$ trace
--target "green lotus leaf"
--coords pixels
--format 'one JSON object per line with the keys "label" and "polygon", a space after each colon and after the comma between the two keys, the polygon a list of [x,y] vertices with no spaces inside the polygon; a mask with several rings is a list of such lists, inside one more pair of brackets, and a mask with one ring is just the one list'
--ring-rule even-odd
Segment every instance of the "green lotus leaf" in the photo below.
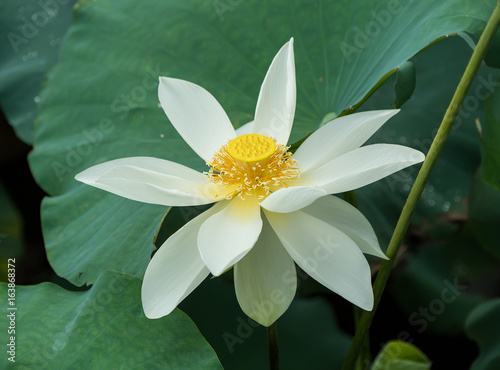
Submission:
{"label": "green lotus leaf", "polygon": [[65,34],[71,23],[71,13],[75,0],[5,0],[0,3],[0,22],[2,26],[2,36],[0,40],[1,59],[0,64],[0,104],[8,121],[13,127],[18,137],[25,143],[32,144],[34,139],[34,124],[37,113],[37,104],[39,100],[39,93],[42,84],[45,80],[47,71],[54,66],[58,58],[60,45]]}
{"label": "green lotus leaf", "polygon": [[[46,86],[40,95],[39,113],[34,149],[29,159],[34,178],[50,196],[42,205],[42,217],[49,261],[59,275],[78,285],[95,282],[101,270],[110,269],[142,276],[153,248],[150,242],[166,210],[161,207],[137,204],[77,183],[73,176],[94,164],[121,157],[145,155],[168,159],[203,171],[205,165],[182,140],[169,123],[158,103],[157,80],[160,75],[185,79],[203,86],[219,100],[236,127],[252,120],[259,89],[269,64],[280,47],[293,36],[298,90],[296,114],[291,142],[298,140],[317,128],[326,116],[331,117],[358,103],[390,71],[399,66],[429,44],[445,35],[463,31],[477,32],[482,29],[494,6],[494,1],[478,2],[469,0],[433,2],[429,1],[351,1],[319,2],[278,0],[264,3],[257,1],[231,2],[180,1],[144,2],[100,0],[96,1],[82,0],[75,5],[73,23],[62,46],[59,63],[50,73]],[[401,197],[389,197],[390,213],[398,213]]]}
{"label": "green lotus leaf", "polygon": [[[66,291],[50,282],[34,286],[16,286],[14,303],[0,319],[3,329],[1,336],[3,345],[14,342],[14,353],[5,353],[0,360],[0,367],[8,369],[140,369],[162,367],[173,369],[197,368],[202,369],[222,369],[215,353],[189,318],[179,310],[175,310],[169,316],[156,320],[147,319],[143,313],[140,298],[141,280],[133,276],[112,272],[103,272],[89,291],[79,292]],[[2,296],[7,297],[7,284],[1,283],[0,290]],[[12,355],[15,362],[9,361]]]}

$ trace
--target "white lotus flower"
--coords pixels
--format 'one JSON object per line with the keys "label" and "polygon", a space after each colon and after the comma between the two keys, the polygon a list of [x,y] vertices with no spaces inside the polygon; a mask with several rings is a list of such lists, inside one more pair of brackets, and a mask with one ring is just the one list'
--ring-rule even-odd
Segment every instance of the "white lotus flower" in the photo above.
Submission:
{"label": "white lotus flower", "polygon": [[294,297],[297,281],[294,261],[314,279],[359,307],[371,311],[373,303],[370,269],[363,253],[385,258],[371,225],[358,210],[339,198],[329,195],[356,189],[423,160],[425,155],[413,149],[397,145],[377,144],[359,147],[398,110],[387,110],[358,113],[336,119],[317,130],[292,155],[286,146],[291,131],[295,108],[296,90],[292,38],[276,55],[263,82],[258,99],[254,121],[236,132],[223,109],[213,96],[201,87],[190,82],[160,76],[159,99],[166,114],[178,132],[190,146],[211,167],[207,173],[200,173],[184,166],[167,160],[145,157],[122,158],[94,166],[77,175],[76,179],[90,185],[136,201],[169,206],[186,206],[216,203],[212,207],[189,222],[170,237],[154,255],[145,274],[142,289],[143,309],[148,318],[159,318],[168,314],[210,274],[218,276],[233,266],[236,295],[242,310],[249,316],[264,326],[269,326],[285,312]]}

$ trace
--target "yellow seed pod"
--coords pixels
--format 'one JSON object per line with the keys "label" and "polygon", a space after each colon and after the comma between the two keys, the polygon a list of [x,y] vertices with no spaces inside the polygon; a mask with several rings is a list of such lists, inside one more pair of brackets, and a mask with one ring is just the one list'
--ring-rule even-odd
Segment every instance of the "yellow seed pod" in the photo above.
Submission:
{"label": "yellow seed pod", "polygon": [[273,139],[259,134],[246,134],[237,137],[229,142],[227,149],[229,154],[236,159],[245,162],[256,162],[269,158],[276,150],[276,144]]}

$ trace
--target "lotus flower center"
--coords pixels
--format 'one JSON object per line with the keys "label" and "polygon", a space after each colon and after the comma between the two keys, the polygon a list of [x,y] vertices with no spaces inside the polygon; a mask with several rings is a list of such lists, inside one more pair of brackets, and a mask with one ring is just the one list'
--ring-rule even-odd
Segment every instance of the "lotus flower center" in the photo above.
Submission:
{"label": "lotus flower center", "polygon": [[235,196],[245,199],[256,196],[260,201],[273,192],[293,184],[299,178],[300,170],[288,147],[282,144],[277,144],[275,139],[258,134],[245,134],[231,140],[216,151],[211,159],[207,164],[210,168],[205,174],[211,182],[219,186],[219,190],[215,197],[230,199]]}
{"label": "lotus flower center", "polygon": [[276,144],[274,140],[263,135],[257,134],[246,134],[237,137],[229,142],[227,149],[229,154],[234,158],[243,162],[257,162],[269,158],[276,150]]}

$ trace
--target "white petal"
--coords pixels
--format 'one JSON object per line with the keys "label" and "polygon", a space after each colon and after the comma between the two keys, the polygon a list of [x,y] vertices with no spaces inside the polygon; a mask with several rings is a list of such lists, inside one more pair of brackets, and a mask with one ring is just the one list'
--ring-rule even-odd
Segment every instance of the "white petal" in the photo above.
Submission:
{"label": "white petal", "polygon": [[287,309],[292,301],[296,291],[297,281],[295,265],[291,257],[286,251],[267,221],[264,220],[262,232],[257,242],[250,252],[234,266],[234,279],[236,295],[239,303],[244,313],[265,327],[275,322]]}
{"label": "white petal", "polygon": [[219,276],[245,256],[254,245],[258,238],[262,228],[262,221],[260,213],[260,205],[253,199],[242,200],[238,196],[229,201],[222,201],[214,207],[218,212],[209,218],[202,226],[198,235],[198,246],[202,257],[206,265],[214,276]]}
{"label": "white petal", "polygon": [[298,185],[314,185],[320,187],[330,194],[339,193],[359,188],[379,180],[391,174],[414,164],[422,162],[425,157],[422,153],[414,149],[404,146],[388,144],[375,144],[359,148],[338,157],[318,168],[302,175],[297,182]]}
{"label": "white petal", "polygon": [[293,212],[309,205],[319,198],[327,195],[327,192],[320,188],[312,186],[294,186],[296,187],[283,188],[269,195],[260,205],[264,208],[272,212],[285,213]]}
{"label": "white petal", "polygon": [[288,252],[298,265],[313,278],[323,285],[364,310],[371,310],[373,306],[373,295],[371,283],[371,277],[369,264],[355,243],[346,235],[339,230],[328,224],[301,211],[287,214],[278,214],[265,211],[265,214],[276,233]]}
{"label": "white petal", "polygon": [[251,121],[236,129],[236,135],[239,136],[246,134],[249,134],[254,133],[254,121]]}
{"label": "white petal", "polygon": [[286,144],[290,135],[294,117],[296,101],[296,90],[293,42],[293,38],[282,47],[273,60],[262,84],[256,107],[254,133],[261,134],[266,136],[275,138],[279,144]]}
{"label": "white petal", "polygon": [[210,183],[204,175],[185,166],[166,160],[149,157],[130,157],[107,162],[91,167],[75,176],[77,180],[120,196],[140,202],[172,206],[186,206],[213,203],[215,200],[213,195],[219,190],[217,185]]}
{"label": "white petal", "polygon": [[322,127],[309,136],[301,146],[295,152],[294,157],[303,172],[309,171],[318,167],[337,157],[361,146],[390,118],[400,111],[398,108],[394,110],[385,110],[356,113],[335,119]]}
{"label": "white petal", "polygon": [[207,162],[212,158],[214,152],[228,141],[236,136],[234,129],[231,124],[227,115],[215,98],[207,91],[198,85],[182,80],[164,77],[160,77],[160,81],[158,93],[160,102],[166,114],[173,125],[189,146],[202,158]]}
{"label": "white petal", "polygon": [[205,220],[213,214],[212,208],[196,217],[171,236],[161,247],[153,257],[148,266],[143,281],[141,294],[143,307],[146,316],[151,319],[163,317],[168,314],[203,281],[209,273],[199,253],[197,245],[197,235],[200,227]]}
{"label": "white petal", "polygon": [[370,254],[381,258],[388,259],[382,251],[379,245],[377,237],[371,225],[364,215],[357,209],[347,202],[335,196],[326,196],[308,206],[302,209],[302,211],[314,217],[324,221],[340,230],[353,240],[358,246],[363,253]]}

